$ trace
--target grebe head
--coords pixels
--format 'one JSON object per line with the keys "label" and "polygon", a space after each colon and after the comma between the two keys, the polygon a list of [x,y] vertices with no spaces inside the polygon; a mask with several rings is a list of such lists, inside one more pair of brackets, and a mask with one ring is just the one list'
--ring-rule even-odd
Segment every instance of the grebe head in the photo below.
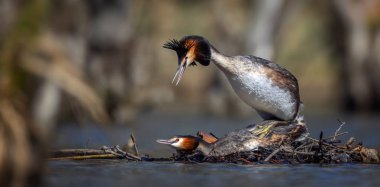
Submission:
{"label": "grebe head", "polygon": [[168,139],[161,139],[155,140],[159,143],[169,145],[174,148],[178,151],[194,151],[198,146],[200,141],[198,137],[196,137],[189,135],[178,135]]}
{"label": "grebe head", "polygon": [[170,40],[162,46],[165,48],[170,49],[176,51],[178,58],[178,67],[175,75],[172,82],[174,82],[177,77],[176,85],[178,85],[183,74],[187,67],[197,65],[196,62],[200,63],[202,65],[207,66],[210,64],[211,54],[210,44],[207,40],[200,36],[196,36],[186,36],[179,40],[179,41],[174,39]]}

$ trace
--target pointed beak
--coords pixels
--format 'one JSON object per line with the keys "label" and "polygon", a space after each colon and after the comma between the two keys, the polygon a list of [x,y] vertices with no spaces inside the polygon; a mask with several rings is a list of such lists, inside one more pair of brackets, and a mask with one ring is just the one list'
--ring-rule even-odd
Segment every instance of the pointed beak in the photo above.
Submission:
{"label": "pointed beak", "polygon": [[172,83],[173,85],[177,77],[176,85],[175,83],[176,87],[180,81],[182,76],[188,65],[187,64],[187,59],[185,59],[180,63],[179,64],[174,77],[172,81]]}
{"label": "pointed beak", "polygon": [[170,145],[176,141],[174,140],[168,139],[170,140],[163,139],[159,139],[155,141],[158,143],[163,144]]}

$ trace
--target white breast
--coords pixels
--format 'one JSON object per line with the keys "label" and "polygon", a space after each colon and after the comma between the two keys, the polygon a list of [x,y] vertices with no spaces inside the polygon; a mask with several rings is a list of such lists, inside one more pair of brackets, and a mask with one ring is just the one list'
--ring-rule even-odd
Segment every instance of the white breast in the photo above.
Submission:
{"label": "white breast", "polygon": [[281,88],[274,84],[272,80],[267,77],[259,68],[254,71],[242,71],[233,74],[229,73],[225,73],[232,86],[235,91],[240,98],[249,105],[262,113],[268,113],[280,119],[286,120],[290,120],[294,115],[296,108],[296,104],[291,94],[288,90]]}
{"label": "white breast", "polygon": [[224,72],[236,93],[242,100],[252,107],[255,108],[264,119],[269,119],[273,116],[283,120],[291,120],[295,115],[297,108],[297,102],[290,91],[285,88],[278,87],[265,73],[264,67],[260,64],[256,63],[249,58],[242,56],[228,57],[212,49],[212,53],[211,57],[214,63]]}

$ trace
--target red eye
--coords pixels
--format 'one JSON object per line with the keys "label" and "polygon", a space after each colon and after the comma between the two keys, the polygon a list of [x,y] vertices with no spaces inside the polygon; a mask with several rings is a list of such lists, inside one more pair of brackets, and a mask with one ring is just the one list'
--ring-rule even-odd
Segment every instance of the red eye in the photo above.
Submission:
{"label": "red eye", "polygon": [[179,140],[179,138],[177,138],[176,141],[177,143]]}

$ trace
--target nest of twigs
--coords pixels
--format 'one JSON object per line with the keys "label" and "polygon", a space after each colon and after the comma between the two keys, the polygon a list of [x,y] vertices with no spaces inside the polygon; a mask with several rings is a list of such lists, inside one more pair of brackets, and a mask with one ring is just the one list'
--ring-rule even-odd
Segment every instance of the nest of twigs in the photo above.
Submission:
{"label": "nest of twigs", "polygon": [[213,157],[215,156],[206,157],[197,152],[189,155],[175,155],[172,159],[176,161],[208,162],[213,163],[240,163],[244,164],[261,163],[284,164],[307,164],[314,163],[325,164],[348,163],[379,163],[379,154],[377,150],[364,147],[362,142],[357,142],[352,136],[348,141],[344,142],[338,139],[339,137],[348,133],[349,132],[339,132],[345,123],[341,121],[341,124],[333,136],[324,137],[323,132],[320,133],[319,138],[313,138],[308,135],[302,134],[304,140],[298,141],[291,141],[293,142],[286,141],[274,142],[268,146],[263,147],[259,147],[259,149],[252,151],[239,152],[223,156]]}
{"label": "nest of twigs", "polygon": [[260,148],[254,151],[240,152],[218,157],[206,157],[199,153],[195,153],[190,155],[176,155],[171,158],[171,160],[180,161],[205,162],[216,163],[237,163],[246,164],[261,163],[284,164],[304,164],[317,163],[322,164],[345,163],[379,163],[378,152],[374,149],[363,147],[361,143],[355,145],[349,144],[337,145],[336,141],[327,141],[323,139],[321,141],[314,139],[309,139],[302,143],[294,143],[290,145],[272,146],[273,147]]}

